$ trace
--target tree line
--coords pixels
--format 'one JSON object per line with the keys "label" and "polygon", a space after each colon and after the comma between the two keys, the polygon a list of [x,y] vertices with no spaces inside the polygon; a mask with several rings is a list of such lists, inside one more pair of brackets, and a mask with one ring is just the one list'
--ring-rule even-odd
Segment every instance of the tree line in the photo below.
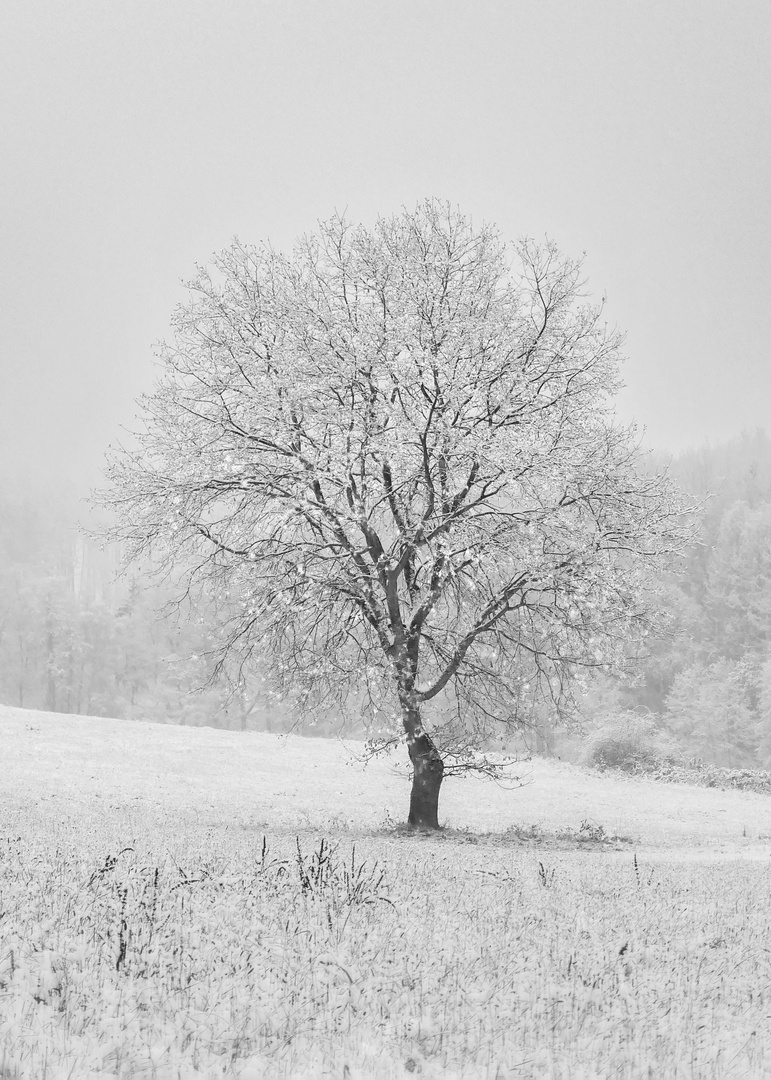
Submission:
{"label": "tree line", "polygon": [[258,685],[238,688],[210,685],[206,654],[209,632],[204,623],[165,617],[165,593],[138,573],[123,578],[120,574],[120,550],[102,546],[85,536],[80,523],[88,520],[88,506],[71,491],[37,489],[33,495],[7,478],[0,478],[0,701],[9,705],[65,713],[106,716],[178,724],[283,730],[288,726],[279,706],[268,707]]}
{"label": "tree line", "polygon": [[[293,720],[253,681],[238,694],[230,685],[207,686],[210,673],[205,626],[165,615],[163,590],[139,574],[121,578],[119,550],[101,547],[78,530],[87,508],[71,493],[26,494],[7,480],[0,479],[0,702],[13,706],[168,723],[287,731]],[[628,709],[651,715],[661,730],[673,733],[687,753],[724,766],[771,768],[771,440],[761,431],[718,445],[708,445],[666,460],[683,489],[703,505],[700,540],[687,549],[683,567],[663,580],[662,602],[670,617],[664,633],[652,636],[637,679],[632,681],[599,674],[589,681],[582,703],[583,717],[590,728]],[[529,746],[546,748],[551,735],[549,710],[539,712],[540,739],[530,739]],[[338,733],[340,727],[330,718],[309,730],[316,734]]]}
{"label": "tree line", "polygon": [[700,541],[688,547],[682,573],[667,576],[661,597],[671,619],[667,634],[653,640],[636,685],[630,688],[615,684],[616,704],[648,710],[662,729],[672,733],[688,753],[724,767],[771,767],[771,442],[765,432],[754,432],[721,445],[702,447],[674,458],[670,469],[685,490],[691,492],[702,506]]}

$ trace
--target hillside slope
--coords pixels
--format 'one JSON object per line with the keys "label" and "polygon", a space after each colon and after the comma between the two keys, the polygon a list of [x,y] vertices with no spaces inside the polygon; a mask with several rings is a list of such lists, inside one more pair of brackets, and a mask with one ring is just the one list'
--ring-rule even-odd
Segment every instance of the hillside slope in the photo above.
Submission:
{"label": "hillside slope", "polygon": [[[360,743],[205,728],[186,728],[101,718],[46,713],[0,706],[0,799],[6,816],[40,814],[53,822],[110,817],[130,823],[136,816],[184,828],[185,822],[259,830],[370,830],[405,818],[409,792],[407,767],[400,754],[364,765],[355,757],[363,750]],[[660,784],[639,779],[601,775],[559,761],[535,759],[517,767],[522,786],[506,788],[474,778],[448,780],[442,790],[440,821],[454,828],[501,834],[514,825],[539,825],[548,831],[579,828],[584,819],[646,845],[677,847],[683,844],[740,847],[754,854],[771,852],[771,798],[749,793]]]}

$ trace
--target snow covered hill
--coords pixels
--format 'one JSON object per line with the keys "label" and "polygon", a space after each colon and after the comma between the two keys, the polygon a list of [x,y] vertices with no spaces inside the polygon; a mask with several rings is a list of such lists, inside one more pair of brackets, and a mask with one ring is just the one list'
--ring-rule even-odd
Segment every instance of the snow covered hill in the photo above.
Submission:
{"label": "snow covered hill", "polygon": [[[328,830],[366,832],[406,818],[409,790],[406,751],[363,765],[361,743],[202,728],[187,728],[100,718],[47,713],[0,706],[0,798],[7,814],[38,813],[52,821],[112,817],[118,822],[140,818],[182,826],[189,821],[215,828],[225,824],[252,830]],[[479,779],[448,779],[442,790],[439,820],[455,829],[499,833],[516,826],[540,825],[544,830],[579,829],[583,820],[646,845],[677,847],[686,843],[771,853],[771,798],[751,793],[721,791],[603,775],[554,760],[535,759],[519,764],[521,786],[505,788]]]}

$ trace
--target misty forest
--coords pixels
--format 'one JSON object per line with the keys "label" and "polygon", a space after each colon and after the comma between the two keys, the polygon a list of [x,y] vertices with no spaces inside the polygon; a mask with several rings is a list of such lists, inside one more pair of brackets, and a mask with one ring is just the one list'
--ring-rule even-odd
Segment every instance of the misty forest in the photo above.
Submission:
{"label": "misty forest", "polygon": [[[78,530],[88,511],[79,495],[58,490],[28,492],[5,478],[1,495],[0,534],[0,701],[11,706],[186,725],[283,732],[292,730],[297,718],[265,687],[259,672],[235,692],[227,683],[210,685],[209,630],[205,622],[180,622],[163,611],[173,592],[137,573],[119,577],[120,551],[103,548]],[[768,653],[771,628],[771,440],[760,432],[720,446],[709,445],[671,460],[670,472],[703,508],[700,539],[689,547],[685,564],[663,578],[668,628],[652,638],[639,674],[633,681],[596,673],[588,683],[575,721],[587,735],[632,712],[651,721],[657,730],[677,740],[685,755],[733,768],[771,768],[771,666]],[[561,729],[549,709],[540,708],[535,726],[511,735],[511,747],[549,752],[559,745]],[[305,734],[369,736],[368,726],[350,721],[344,728],[333,709],[302,730]]]}

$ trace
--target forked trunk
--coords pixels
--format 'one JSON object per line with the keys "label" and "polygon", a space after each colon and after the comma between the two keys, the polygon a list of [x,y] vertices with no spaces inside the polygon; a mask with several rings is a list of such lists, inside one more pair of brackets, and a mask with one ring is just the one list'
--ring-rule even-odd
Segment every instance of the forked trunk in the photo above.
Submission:
{"label": "forked trunk", "polygon": [[423,730],[418,707],[411,705],[403,708],[403,720],[407,738],[409,755],[413,766],[413,777],[408,824],[410,828],[429,831],[439,829],[438,818],[438,807],[440,788],[443,780],[444,766],[441,756],[427,733]]}

